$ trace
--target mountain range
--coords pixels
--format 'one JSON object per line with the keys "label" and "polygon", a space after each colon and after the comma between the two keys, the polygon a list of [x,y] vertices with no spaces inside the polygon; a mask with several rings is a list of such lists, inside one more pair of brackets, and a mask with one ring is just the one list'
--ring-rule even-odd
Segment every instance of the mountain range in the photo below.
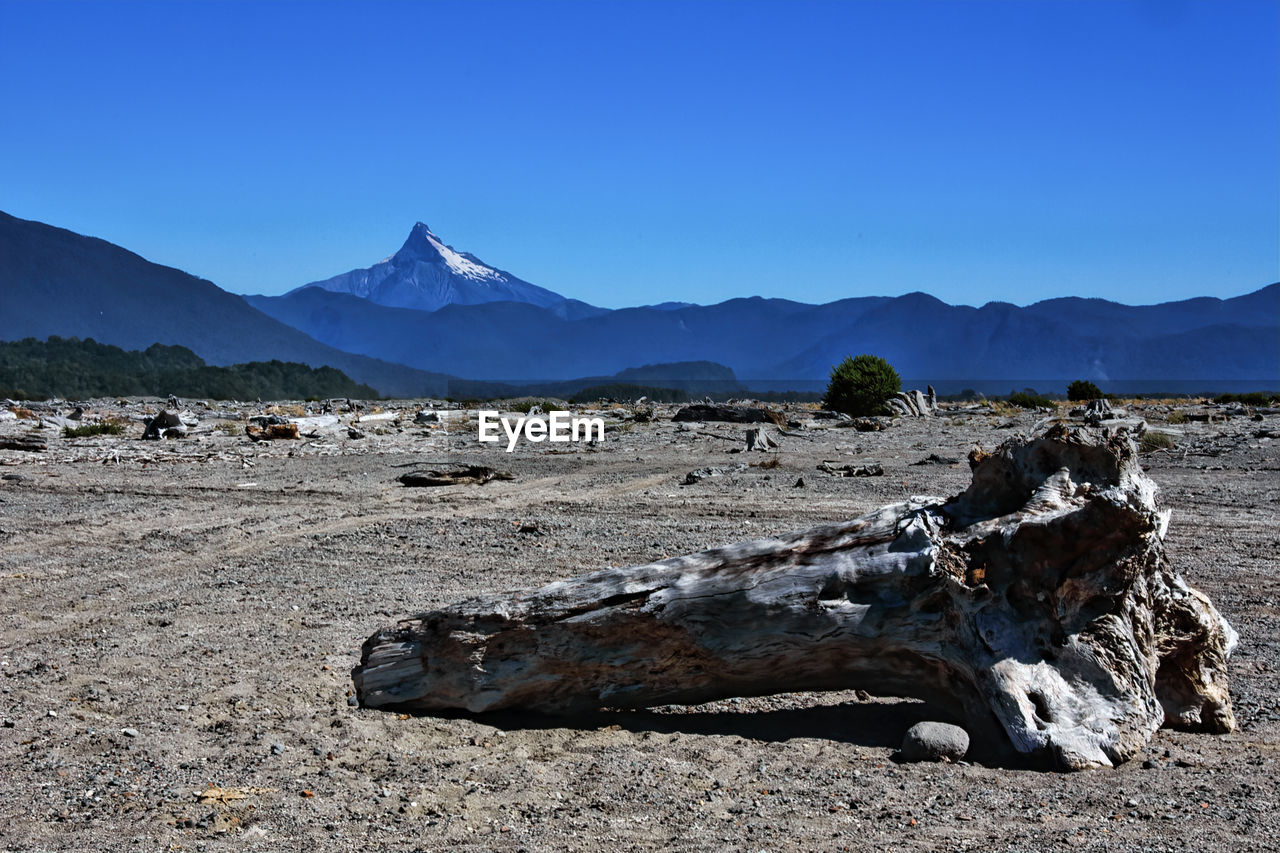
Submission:
{"label": "mountain range", "polygon": [[[701,306],[681,302],[609,311],[566,298],[485,266],[480,272],[454,264],[451,257],[475,258],[449,250],[420,223],[389,262],[329,279],[340,285],[306,285],[280,297],[247,296],[246,301],[263,312],[334,347],[424,369],[446,370],[473,378],[506,381],[560,380],[655,362],[713,361],[727,366],[746,381],[786,385],[824,379],[831,366],[850,353],[871,352],[884,356],[905,376],[968,379],[1022,376],[1057,381],[1274,379],[1280,372],[1280,285],[1226,300],[1208,297],[1150,306],[1130,306],[1099,299],[1059,298],[1022,307],[998,301],[977,307],[949,305],[924,293],[849,298],[821,305],[754,297]],[[422,269],[433,270],[431,298],[447,292],[466,295],[427,312],[409,307],[422,294]],[[504,276],[506,301],[493,297],[492,276]],[[377,287],[363,286],[377,270]]]}
{"label": "mountain range", "polygon": [[51,335],[86,338],[132,350],[142,350],[154,343],[185,345],[208,363],[219,366],[275,359],[336,368],[385,394],[410,396],[445,393],[450,377],[335,349],[254,309],[240,297],[183,271],[153,263],[110,242],[0,212],[0,339],[46,338]]}
{"label": "mountain range", "polygon": [[[831,366],[850,353],[871,352],[886,357],[905,378],[959,381],[1029,376],[1052,382],[1138,380],[1252,381],[1274,387],[1280,374],[1280,283],[1229,299],[1206,297],[1148,306],[1130,306],[1099,299],[1060,298],[1023,306],[997,302],[977,307],[950,305],[921,292],[897,297],[859,296],[819,305],[780,299],[740,298],[708,306],[674,303],[610,310],[566,297],[518,278],[449,246],[420,222],[397,252],[382,262],[299,287],[281,296],[235,296],[202,279],[152,263],[107,242],[0,214],[0,339],[73,335],[129,347],[144,347],[154,342],[183,344],[214,365],[268,358],[332,365],[388,394],[438,394],[455,377],[513,383],[613,376],[641,365],[715,362],[753,388],[787,388],[822,382]],[[646,371],[646,385],[689,379],[683,364],[666,377]]]}

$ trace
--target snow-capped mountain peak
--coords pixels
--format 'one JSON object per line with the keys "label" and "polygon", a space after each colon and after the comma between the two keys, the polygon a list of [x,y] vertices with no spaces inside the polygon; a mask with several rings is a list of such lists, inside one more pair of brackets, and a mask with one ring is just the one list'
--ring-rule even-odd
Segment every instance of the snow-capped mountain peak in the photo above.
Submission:
{"label": "snow-capped mountain peak", "polygon": [[312,287],[358,296],[382,305],[433,311],[450,304],[475,304],[500,301],[522,302],[545,307],[563,303],[565,297],[523,281],[508,273],[488,265],[469,253],[458,252],[442,240],[424,223],[417,222],[398,252],[369,268],[354,270],[329,279],[304,285],[296,290]]}
{"label": "snow-capped mountain peak", "polygon": [[429,261],[436,259],[442,260],[455,274],[479,281],[487,280],[507,283],[507,277],[497,270],[464,256],[442,242],[425,223],[417,222],[404,245],[395,257],[406,254],[411,257]]}

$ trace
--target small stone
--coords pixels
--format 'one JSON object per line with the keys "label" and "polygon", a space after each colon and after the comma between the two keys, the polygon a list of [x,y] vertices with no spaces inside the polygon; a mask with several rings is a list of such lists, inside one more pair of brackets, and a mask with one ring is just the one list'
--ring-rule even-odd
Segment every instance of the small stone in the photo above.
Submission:
{"label": "small stone", "polygon": [[793,486],[795,488],[805,488],[806,486],[805,482],[803,477],[799,477],[796,481]]}
{"label": "small stone", "polygon": [[347,697],[347,702],[348,706],[353,707],[359,707],[359,701],[358,697],[354,696]]}
{"label": "small stone", "polygon": [[140,736],[139,731],[135,728],[124,728],[121,730],[121,734],[126,737],[132,738],[136,738]]}
{"label": "small stone", "polygon": [[925,721],[912,726],[905,735],[902,747],[902,758],[907,761],[956,761],[964,757],[970,745],[969,734],[962,728],[951,724]]}
{"label": "small stone", "polygon": [[1159,769],[1160,765],[1156,762],[1152,760],[1148,759],[1143,761],[1142,766],[1143,769],[1151,770],[1152,769]]}
{"label": "small stone", "polygon": [[285,747],[282,743],[276,742],[271,745],[271,750],[272,754],[276,755],[280,755],[284,753]]}

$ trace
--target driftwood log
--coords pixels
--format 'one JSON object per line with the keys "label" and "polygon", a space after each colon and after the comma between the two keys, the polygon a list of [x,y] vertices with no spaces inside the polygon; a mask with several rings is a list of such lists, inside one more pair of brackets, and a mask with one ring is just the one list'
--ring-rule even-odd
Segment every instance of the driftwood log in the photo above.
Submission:
{"label": "driftwood log", "polygon": [[916,498],[853,520],[635,567],[608,569],[521,593],[472,599],[383,628],[367,640],[352,678],[364,707],[481,712],[510,708],[555,713],[642,707],[792,691],[854,688],[934,702],[964,722],[976,741],[1008,757],[1020,754],[1065,770],[1114,765],[1134,755],[1161,725],[1212,732],[1234,729],[1225,667],[1237,635],[1203,594],[1189,587],[1169,563],[1162,542],[1169,514],[1157,508],[1154,485],[1142,472],[1128,434],[1057,425],[1036,439],[1013,438],[991,453],[971,453],[972,484],[951,500]]}
{"label": "driftwood log", "polygon": [[47,448],[47,440],[43,437],[32,432],[20,435],[8,436],[0,436],[0,450],[11,450],[31,452],[44,452]]}
{"label": "driftwood log", "polygon": [[764,408],[706,404],[692,404],[679,409],[672,417],[672,422],[719,422],[742,423],[771,423],[782,428],[787,425],[785,416],[779,411]]}

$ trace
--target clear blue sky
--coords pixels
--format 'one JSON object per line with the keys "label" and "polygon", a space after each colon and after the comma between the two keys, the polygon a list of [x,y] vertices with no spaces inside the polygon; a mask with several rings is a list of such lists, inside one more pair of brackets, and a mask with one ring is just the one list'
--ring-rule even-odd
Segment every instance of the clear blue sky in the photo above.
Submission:
{"label": "clear blue sky", "polygon": [[275,293],[379,260],[397,250],[415,220],[425,220],[446,242],[544,287],[604,306],[764,295],[810,301],[924,290],[952,303],[1030,302],[1058,295],[1102,296],[1132,303],[1247,292],[1280,278],[1280,2],[1242,0],[1118,2],[698,2],[179,2],[0,2],[0,210],[99,236],[237,291]]}

